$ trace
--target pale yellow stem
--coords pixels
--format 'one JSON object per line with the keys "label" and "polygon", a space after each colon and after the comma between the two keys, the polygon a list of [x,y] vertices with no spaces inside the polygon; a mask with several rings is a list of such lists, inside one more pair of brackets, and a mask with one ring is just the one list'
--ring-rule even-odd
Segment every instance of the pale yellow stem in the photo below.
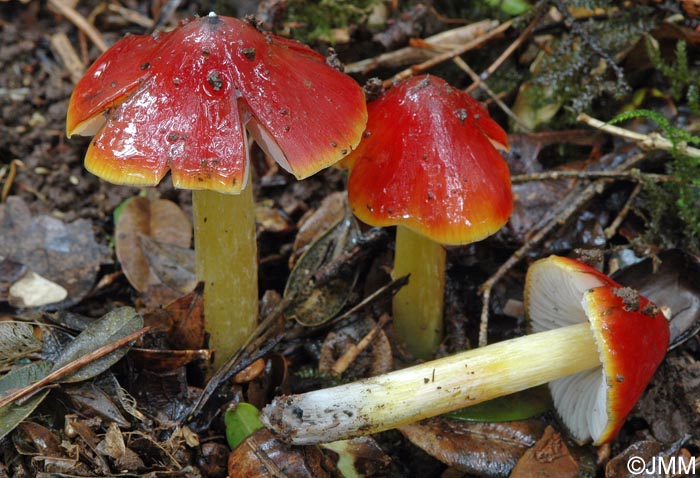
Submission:
{"label": "pale yellow stem", "polygon": [[396,232],[396,245],[393,276],[397,278],[410,273],[409,283],[396,294],[393,301],[393,322],[398,338],[415,357],[427,359],[432,357],[443,336],[443,304],[444,296],[446,252],[443,246],[399,225]]}
{"label": "pale yellow stem", "polygon": [[255,234],[255,216],[252,189],[250,184],[238,195],[230,195],[204,190],[193,191],[193,214],[197,276],[204,284],[204,305],[205,327],[210,336],[210,347],[215,349],[214,370],[223,364],[233,353],[239,349],[256,326],[258,310],[257,250]]}
{"label": "pale yellow stem", "polygon": [[599,353],[589,323],[583,323],[514,339],[471,350],[383,375],[335,387],[297,395],[278,397],[262,411],[262,422],[290,443],[303,445],[334,441],[378,432],[451,411],[546,383],[569,375],[600,366]]}

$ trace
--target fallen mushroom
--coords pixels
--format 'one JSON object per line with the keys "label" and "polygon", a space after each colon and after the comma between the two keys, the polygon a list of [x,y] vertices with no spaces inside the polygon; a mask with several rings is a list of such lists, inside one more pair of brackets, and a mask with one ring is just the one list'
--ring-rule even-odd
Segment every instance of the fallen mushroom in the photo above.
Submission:
{"label": "fallen mushroom", "polygon": [[220,364],[243,343],[255,324],[258,312],[257,265],[252,187],[248,183],[250,178],[246,129],[266,153],[300,180],[336,162],[358,144],[367,119],[363,91],[352,79],[326,64],[325,58],[299,43],[259,31],[254,24],[212,14],[182,23],[177,29],[166,33],[127,36],[98,58],[79,82],[71,98],[67,118],[67,135],[95,135],[86,153],[85,166],[89,171],[112,183],[136,186],[154,186],[170,171],[174,187],[192,189],[197,274],[205,283],[205,316],[212,346],[217,350],[215,365]]}
{"label": "fallen mushroom", "polygon": [[446,256],[444,245],[462,245],[481,240],[494,233],[504,225],[511,213],[513,204],[508,167],[494,145],[507,148],[507,136],[501,128],[475,100],[435,76],[419,76],[398,84],[368,106],[369,117],[365,136],[357,149],[340,163],[349,169],[348,198],[353,211],[360,220],[375,226],[397,226],[394,277],[410,274],[410,282],[394,297],[393,308],[394,326],[399,338],[416,357],[430,358],[441,340]]}
{"label": "fallen mushroom", "polygon": [[544,331],[494,344],[360,381],[298,395],[278,397],[262,411],[262,422],[292,444],[309,444],[332,441],[381,431],[550,382],[555,406],[575,438],[584,441],[591,438],[596,445],[611,441],[663,358],[669,341],[668,322],[657,307],[631,289],[623,287],[596,270],[574,260],[553,256],[534,263],[528,272],[525,289],[527,311],[534,329]]}

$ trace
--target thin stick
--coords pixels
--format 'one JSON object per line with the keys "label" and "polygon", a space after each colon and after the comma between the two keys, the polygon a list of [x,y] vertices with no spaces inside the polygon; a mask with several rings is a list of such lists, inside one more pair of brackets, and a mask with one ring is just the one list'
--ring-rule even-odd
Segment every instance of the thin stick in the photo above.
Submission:
{"label": "thin stick", "polygon": [[135,332],[84,355],[74,361],[67,364],[55,370],[36,382],[8,394],[0,399],[0,408],[29,395],[37,391],[41,388],[54,382],[74,372],[78,369],[121,348],[140,337],[150,330],[150,325]]}
{"label": "thin stick", "polygon": [[466,43],[460,47],[444,53],[419,64],[413,66],[398,73],[391,78],[383,82],[384,88],[390,88],[394,83],[410,77],[416,74],[421,73],[439,64],[452,59],[457,56],[461,55],[470,50],[480,46],[487,41],[496,36],[499,35],[511,27],[513,21],[507,21],[480,37]]}
{"label": "thin stick", "polygon": [[633,169],[628,171],[548,171],[524,175],[516,175],[511,177],[511,182],[515,184],[532,181],[557,180],[571,178],[586,180],[600,179],[602,178],[626,180],[641,182],[653,182],[657,183],[666,182],[676,182],[680,180],[670,175],[649,173],[642,173],[637,169]]}
{"label": "thin stick", "polygon": [[539,13],[521,33],[512,44],[502,52],[499,56],[480,76],[478,81],[476,81],[465,90],[466,93],[470,93],[475,89],[481,86],[483,82],[491,76],[515,50],[529,37],[534,29],[539,23],[543,13]]}
{"label": "thin stick", "polygon": [[379,332],[389,320],[389,316],[387,314],[383,314],[369,332],[355,345],[351,345],[343,354],[332,366],[330,371],[332,375],[338,376],[345,372],[352,362],[372,343]]}
{"label": "thin stick", "polygon": [[656,133],[651,133],[647,135],[635,132],[603,122],[586,114],[582,113],[578,115],[577,120],[585,123],[595,128],[610,134],[634,141],[641,149],[649,151],[657,150],[668,151],[676,150],[686,155],[697,159],[700,158],[700,149],[695,148],[682,143],[674,145],[670,140]]}
{"label": "thin stick", "polygon": [[487,94],[501,109],[507,115],[520,126],[521,129],[526,132],[531,132],[531,129],[524,124],[518,116],[514,114],[510,108],[489,88],[487,84],[482,82],[476,72],[460,57],[455,57],[453,60],[455,64],[469,75],[473,82],[473,84],[478,84],[480,89],[487,93]]}
{"label": "thin stick", "polygon": [[633,202],[636,197],[640,192],[642,187],[642,183],[638,182],[635,187],[631,193],[623,207],[618,214],[615,219],[604,231],[605,236],[607,240],[611,239],[616,233],[620,225],[624,219],[628,214],[631,208]]}
{"label": "thin stick", "polygon": [[92,41],[102,52],[106,51],[108,47],[100,32],[93,26],[81,15],[74,9],[61,0],[49,0],[49,5],[57,10],[61,14],[65,16],[72,23],[89,37]]}

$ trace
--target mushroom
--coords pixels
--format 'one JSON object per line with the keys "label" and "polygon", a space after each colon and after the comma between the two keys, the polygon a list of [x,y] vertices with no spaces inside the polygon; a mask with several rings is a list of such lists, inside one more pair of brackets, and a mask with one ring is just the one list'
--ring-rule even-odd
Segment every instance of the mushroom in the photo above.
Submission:
{"label": "mushroom", "polygon": [[98,58],[77,85],[68,106],[67,135],[95,135],[86,153],[85,165],[88,170],[111,183],[135,186],[155,186],[170,169],[174,187],[192,189],[197,274],[205,284],[205,319],[213,347],[217,352],[214,365],[223,363],[245,340],[256,324],[258,310],[257,271],[253,196],[250,178],[246,129],[264,151],[300,180],[336,162],[358,144],[366,122],[366,109],[363,91],[352,79],[327,64],[325,58],[300,43],[260,31],[251,23],[213,14],[187,21],[171,32],[127,36]]}
{"label": "mushroom", "polygon": [[494,233],[506,223],[513,207],[508,167],[495,147],[507,148],[507,135],[475,100],[435,76],[419,76],[398,84],[368,105],[368,122],[365,136],[356,150],[340,164],[350,169],[347,187],[349,202],[355,215],[362,221],[375,226],[397,226],[393,276],[398,277],[411,273],[409,283],[394,297],[393,308],[394,325],[399,338],[416,357],[429,358],[441,340],[446,256],[444,245],[462,245],[478,241]]}
{"label": "mushroom", "polygon": [[262,411],[262,422],[285,439],[295,444],[308,444],[331,441],[378,432],[550,382],[555,406],[575,438],[582,441],[592,438],[595,445],[610,441],[617,433],[665,354],[669,339],[668,322],[657,307],[632,289],[623,287],[591,267],[571,259],[553,256],[534,263],[527,274],[525,290],[526,310],[535,330],[542,331],[356,382],[297,395],[278,397]]}

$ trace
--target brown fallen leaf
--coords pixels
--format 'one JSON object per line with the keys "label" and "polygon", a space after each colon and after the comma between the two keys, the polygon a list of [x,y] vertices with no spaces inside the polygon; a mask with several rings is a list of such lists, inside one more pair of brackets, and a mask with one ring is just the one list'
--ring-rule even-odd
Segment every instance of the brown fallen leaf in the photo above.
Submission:
{"label": "brown fallen leaf", "polygon": [[340,474],[329,472],[332,467],[332,463],[316,446],[300,447],[289,445],[275,438],[269,430],[263,428],[258,430],[248,437],[229,454],[228,467],[228,477],[265,478],[283,476],[287,478],[330,478]]}
{"label": "brown fallen leaf", "polygon": [[[171,244],[183,248],[189,248],[192,240],[192,226],[187,216],[175,203],[162,199],[151,200],[144,197],[133,197],[125,203],[115,225],[115,239],[116,253],[125,275],[132,286],[139,292],[147,290],[149,286],[156,285],[162,282],[155,274],[141,245],[141,236],[145,236],[159,243]],[[156,251],[151,251],[152,262]],[[179,265],[173,263],[173,268]]]}
{"label": "brown fallen leaf", "polygon": [[51,302],[40,300],[27,303],[23,301],[24,293],[17,296],[16,306],[43,306],[53,309],[64,308],[79,302],[92,291],[100,265],[111,261],[108,250],[96,242],[92,225],[89,221],[81,219],[68,224],[48,215],[32,216],[28,206],[21,198],[10,196],[0,207],[0,255],[11,278],[18,271],[18,267],[25,272],[17,280],[31,272],[67,291],[65,295],[61,294],[52,295]]}
{"label": "brown fallen leaf", "polygon": [[541,437],[533,447],[526,451],[524,455],[520,458],[510,474],[510,478],[579,478],[579,466],[577,460],[570,454],[569,450],[560,433],[556,432],[552,427],[548,426]]}
{"label": "brown fallen leaf", "polygon": [[506,477],[519,459],[536,441],[541,435],[545,427],[542,422],[534,420],[494,423],[458,421],[438,417],[403,426],[399,429],[412,443],[447,465],[462,471],[483,476]]}

